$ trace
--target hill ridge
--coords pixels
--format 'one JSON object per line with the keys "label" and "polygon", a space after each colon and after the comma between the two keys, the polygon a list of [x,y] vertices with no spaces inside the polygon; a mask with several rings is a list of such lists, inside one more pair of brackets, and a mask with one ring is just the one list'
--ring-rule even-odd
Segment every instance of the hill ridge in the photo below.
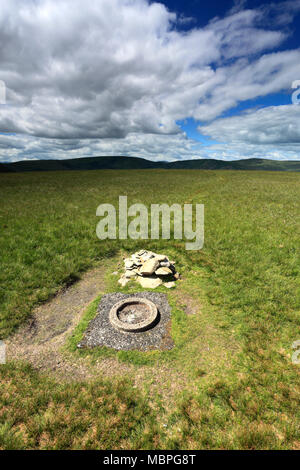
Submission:
{"label": "hill ridge", "polygon": [[178,160],[171,162],[161,161],[155,162],[138,157],[116,156],[101,156],[99,157],[86,157],[62,160],[29,160],[10,163],[0,163],[0,172],[52,171],[79,170],[116,169],[181,169],[197,169],[216,170],[220,169],[237,170],[254,170],[277,171],[300,171],[300,161],[282,161],[254,158],[229,161],[213,159]]}

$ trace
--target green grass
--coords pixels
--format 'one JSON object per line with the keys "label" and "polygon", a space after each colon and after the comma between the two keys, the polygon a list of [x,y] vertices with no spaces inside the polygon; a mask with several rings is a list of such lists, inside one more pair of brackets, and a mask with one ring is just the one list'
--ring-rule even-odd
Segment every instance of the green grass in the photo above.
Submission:
{"label": "green grass", "polygon": [[[98,381],[92,384],[58,384],[49,379],[39,376],[31,367],[24,365],[16,365],[12,363],[1,367],[1,400],[0,449],[86,449],[137,448],[145,446],[152,447],[151,440],[155,435],[156,430],[154,414],[146,400],[126,381],[111,382],[103,381]],[[146,424],[149,428],[149,434],[141,432]]]}
{"label": "green grass", "polygon": [[[143,353],[135,352],[119,353],[106,349],[90,352],[76,352],[74,346],[95,311],[95,301],[89,306],[83,319],[66,345],[67,354],[101,358],[109,357],[134,365],[137,373],[145,372],[145,387],[134,391],[135,404],[130,404],[133,383],[116,381],[66,385],[57,383],[21,364],[0,366],[0,376],[6,392],[1,395],[0,448],[179,448],[300,449],[299,412],[300,406],[299,367],[291,362],[291,343],[300,338],[300,261],[299,250],[300,228],[300,175],[296,173],[166,170],[108,171],[7,174],[0,174],[0,300],[1,306],[0,337],[5,338],[29,317],[33,307],[51,297],[63,286],[79,278],[82,272],[98,264],[99,260],[144,247],[167,254],[174,258],[183,277],[176,290],[167,292],[173,308],[172,335],[176,346],[172,351]],[[95,235],[97,206],[104,202],[117,204],[119,195],[127,195],[129,203],[205,203],[205,245],[202,251],[185,251],[184,241],[99,241]],[[177,393],[169,402],[154,394],[151,408],[146,396],[152,385],[154,370],[160,375],[160,366],[174,370]],[[176,292],[190,296],[201,306],[201,313],[186,318],[177,300]],[[111,411],[106,405],[108,396],[114,396],[113,403],[122,403],[121,409],[129,410],[125,420],[115,427],[114,420],[120,418],[117,405]],[[107,291],[120,290],[115,279],[109,278]],[[90,403],[96,396],[99,401],[89,410],[84,400]],[[76,414],[83,417],[82,421],[70,419]],[[106,421],[101,433],[99,423]],[[129,292],[137,288],[129,287],[123,292]]]}

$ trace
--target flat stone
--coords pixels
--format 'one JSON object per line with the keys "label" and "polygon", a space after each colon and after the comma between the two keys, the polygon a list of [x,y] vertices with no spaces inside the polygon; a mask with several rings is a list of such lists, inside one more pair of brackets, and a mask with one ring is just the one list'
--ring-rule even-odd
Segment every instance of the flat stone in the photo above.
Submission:
{"label": "flat stone", "polygon": [[158,254],[154,256],[156,257],[155,258],[159,261],[168,261],[168,260],[167,256]]}
{"label": "flat stone", "polygon": [[174,277],[177,281],[180,277],[180,274],[177,272],[174,273]]}
{"label": "flat stone", "polygon": [[160,266],[163,267],[170,267],[170,262],[168,261],[160,261]]}
{"label": "flat stone", "polygon": [[140,277],[139,276],[138,281],[143,288],[147,288],[154,289],[160,285],[162,284],[162,280],[160,278],[154,277]]}
{"label": "flat stone", "polygon": [[157,259],[153,258],[148,260],[142,265],[140,269],[140,273],[143,275],[149,275],[153,274],[158,267],[159,267],[159,263]]}
{"label": "flat stone", "polygon": [[141,276],[143,275],[141,274],[139,268],[135,268],[133,271],[136,275]]}
{"label": "flat stone", "polygon": [[175,287],[175,282],[173,281],[169,282],[167,282],[163,284],[166,288],[171,288]]}
{"label": "flat stone", "polygon": [[130,280],[124,277],[121,277],[118,281],[119,284],[123,287],[127,286],[126,285],[129,281]]}
{"label": "flat stone", "polygon": [[141,257],[142,262],[144,262],[155,257],[155,254],[151,252],[146,252],[148,253],[143,254]]}
{"label": "flat stone", "polygon": [[156,276],[157,275],[160,276],[160,275],[164,276],[172,274],[171,268],[170,270],[168,267],[161,267],[159,268],[155,271]]}
{"label": "flat stone", "polygon": [[125,273],[125,277],[128,278],[135,278],[136,276],[136,274],[134,270],[127,270]]}
{"label": "flat stone", "polygon": [[133,268],[134,266],[134,262],[132,260],[128,259],[126,259],[124,263],[125,264],[125,268],[128,269]]}

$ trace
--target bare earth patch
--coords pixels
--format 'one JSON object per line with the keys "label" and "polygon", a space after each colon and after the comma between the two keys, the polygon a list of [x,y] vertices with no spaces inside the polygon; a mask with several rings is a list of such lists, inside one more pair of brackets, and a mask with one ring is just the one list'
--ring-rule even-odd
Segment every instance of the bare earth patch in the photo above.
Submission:
{"label": "bare earth patch", "polygon": [[185,380],[181,373],[173,372],[165,366],[161,367],[159,375],[156,368],[132,365],[124,363],[112,358],[102,358],[96,361],[86,357],[79,358],[61,351],[68,337],[80,321],[88,305],[98,295],[105,292],[104,276],[107,268],[102,266],[83,274],[80,280],[71,286],[64,289],[48,302],[39,306],[34,310],[30,320],[6,341],[7,347],[7,357],[9,361],[17,360],[26,361],[42,372],[49,373],[61,381],[91,381],[100,377],[127,376],[139,387],[145,385],[145,380],[147,376],[154,387],[153,393],[162,382],[168,385],[166,393],[172,395],[180,382],[184,386]]}
{"label": "bare earth patch", "polygon": [[[128,377],[135,387],[145,389],[150,396],[158,395],[166,404],[171,403],[176,394],[182,390],[199,386],[205,377],[191,377],[188,370],[190,358],[186,357],[180,368],[160,362],[154,366],[136,365],[122,362],[115,358],[96,358],[87,356],[81,357],[63,350],[66,341],[80,321],[89,303],[102,293],[106,294],[105,275],[107,270],[111,271],[116,259],[104,262],[98,267],[82,275],[81,279],[70,287],[64,289],[46,303],[36,308],[27,324],[19,329],[17,333],[7,340],[7,357],[9,361],[17,360],[26,361],[43,373],[52,375],[58,381],[93,381],[99,378],[113,378]],[[225,366],[231,362],[226,356],[232,354],[232,349],[214,329],[211,325],[204,321],[202,333],[186,345],[188,354],[199,356],[199,367],[205,366],[207,378],[219,361]],[[199,323],[203,322],[199,304],[193,296],[183,292],[178,288],[173,293],[178,302],[188,315],[199,316]]]}
{"label": "bare earth patch", "polygon": [[118,363],[118,370],[123,369],[127,370],[127,365],[119,364],[117,360],[107,359],[101,360],[92,370],[86,358],[70,358],[61,353],[61,349],[65,342],[68,335],[70,335],[80,320],[88,304],[98,295],[105,292],[104,276],[105,268],[99,267],[84,274],[80,280],[71,286],[63,290],[48,302],[36,308],[29,322],[7,341],[7,352],[8,360],[22,360],[30,362],[34,367],[42,371],[53,372],[57,378],[68,380],[90,380],[103,371],[108,376]]}

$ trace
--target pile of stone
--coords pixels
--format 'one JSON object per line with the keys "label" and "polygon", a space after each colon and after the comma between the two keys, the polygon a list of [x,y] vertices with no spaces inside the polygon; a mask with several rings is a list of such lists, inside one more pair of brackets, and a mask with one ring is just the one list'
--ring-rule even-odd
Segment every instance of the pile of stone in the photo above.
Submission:
{"label": "pile of stone", "polygon": [[145,250],[141,250],[133,254],[130,258],[124,258],[125,272],[118,281],[121,285],[123,287],[132,279],[136,280],[143,288],[149,288],[153,289],[161,285],[163,285],[168,288],[175,287],[175,281],[181,276],[176,271],[174,261],[170,261],[168,257],[164,255]]}

